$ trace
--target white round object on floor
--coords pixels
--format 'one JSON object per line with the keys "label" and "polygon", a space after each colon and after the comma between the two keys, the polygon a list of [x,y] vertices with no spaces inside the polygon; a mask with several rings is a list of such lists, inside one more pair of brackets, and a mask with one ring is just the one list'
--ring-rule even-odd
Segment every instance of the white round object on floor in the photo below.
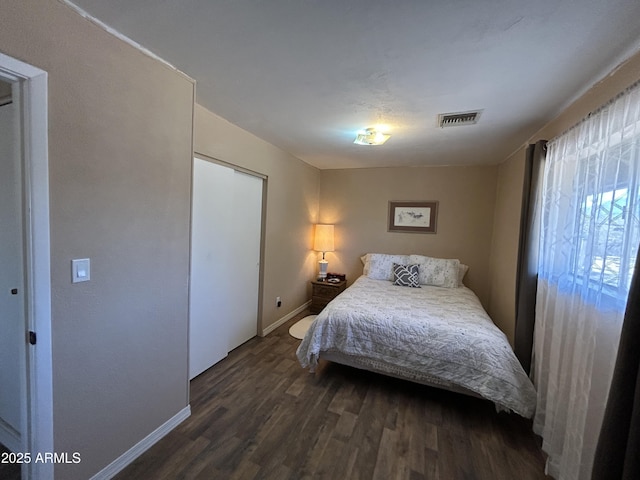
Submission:
{"label": "white round object on floor", "polygon": [[318,315],[310,315],[305,317],[291,326],[289,330],[289,334],[295,338],[299,339],[303,339],[306,333],[310,326],[317,316]]}

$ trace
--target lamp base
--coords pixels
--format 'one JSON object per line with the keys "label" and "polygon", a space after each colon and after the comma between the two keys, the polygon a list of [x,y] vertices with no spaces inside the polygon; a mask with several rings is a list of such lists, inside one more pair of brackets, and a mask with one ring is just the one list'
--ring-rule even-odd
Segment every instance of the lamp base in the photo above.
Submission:
{"label": "lamp base", "polygon": [[326,280],[328,267],[328,262],[324,259],[319,261],[319,266],[318,281],[322,281]]}

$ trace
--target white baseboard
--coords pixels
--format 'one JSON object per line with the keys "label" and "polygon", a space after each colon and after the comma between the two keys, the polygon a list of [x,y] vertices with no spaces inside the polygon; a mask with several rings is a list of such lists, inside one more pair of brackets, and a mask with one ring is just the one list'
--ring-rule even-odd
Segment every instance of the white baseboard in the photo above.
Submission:
{"label": "white baseboard", "polygon": [[305,303],[288,314],[278,320],[261,331],[263,337],[267,335],[286,322],[306,309],[311,303],[311,299]]}
{"label": "white baseboard", "polygon": [[93,476],[90,480],[107,480],[112,478],[165,436],[183,421],[191,415],[190,406],[189,404],[175,415],[115,460]]}

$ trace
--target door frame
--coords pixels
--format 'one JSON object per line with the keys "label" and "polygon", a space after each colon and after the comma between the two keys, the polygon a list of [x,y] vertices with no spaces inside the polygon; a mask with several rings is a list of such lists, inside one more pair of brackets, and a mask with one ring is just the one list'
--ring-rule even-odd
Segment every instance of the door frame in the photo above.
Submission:
{"label": "door frame", "polygon": [[34,462],[38,453],[54,452],[53,439],[53,420],[51,303],[49,208],[48,133],[48,102],[47,89],[48,77],[45,71],[0,53],[0,78],[12,83],[21,82],[20,97],[16,102],[20,109],[23,185],[23,195],[26,315],[25,319],[25,343],[28,331],[36,332],[37,338],[36,345],[28,345],[26,349],[26,423],[26,431],[22,433],[25,451],[31,454],[31,463],[23,464],[22,478],[54,479],[54,465],[49,462]]}

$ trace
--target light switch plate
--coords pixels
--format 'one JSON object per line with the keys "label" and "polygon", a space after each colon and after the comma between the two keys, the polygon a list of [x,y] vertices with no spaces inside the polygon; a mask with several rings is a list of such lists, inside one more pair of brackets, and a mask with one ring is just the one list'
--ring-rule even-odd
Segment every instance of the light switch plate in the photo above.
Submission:
{"label": "light switch plate", "polygon": [[72,267],[72,283],[76,283],[88,281],[90,280],[90,261],[89,257],[84,259],[72,259],[71,263]]}

